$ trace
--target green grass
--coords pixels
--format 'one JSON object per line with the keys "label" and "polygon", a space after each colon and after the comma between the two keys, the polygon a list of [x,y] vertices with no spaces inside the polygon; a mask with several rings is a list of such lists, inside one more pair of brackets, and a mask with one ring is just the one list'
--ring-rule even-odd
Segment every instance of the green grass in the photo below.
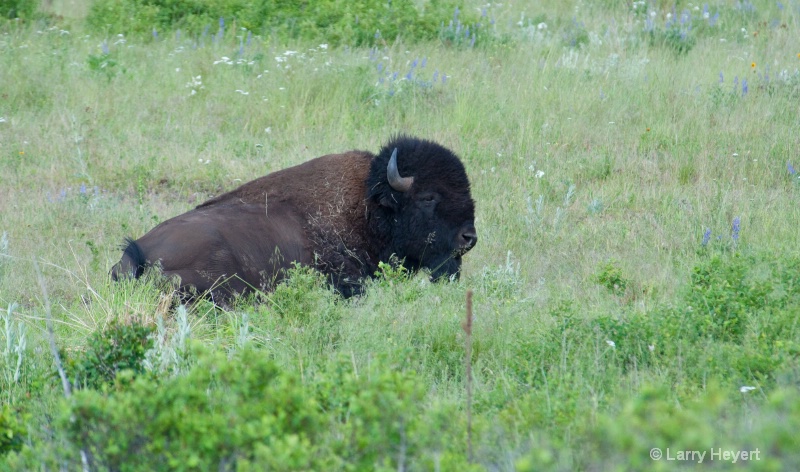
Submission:
{"label": "green grass", "polygon": [[[752,12],[721,1],[708,6],[720,19],[712,26],[684,1],[694,19],[688,51],[678,34],[653,41],[645,31],[647,14],[616,2],[539,2],[534,6],[504,5],[488,8],[493,37],[472,48],[400,40],[375,49],[320,47],[325,42],[288,44],[232,30],[219,42],[164,31],[157,39],[97,35],[66,13],[89,8],[56,1],[51,10],[69,18],[0,24],[0,232],[8,235],[0,250],[0,439],[0,468],[53,469],[63,461],[78,471],[81,446],[102,457],[103,437],[87,439],[68,422],[70,412],[88,425],[105,425],[104,418],[133,421],[158,411],[162,385],[173,388],[176,400],[196,394],[185,379],[201,378],[222,395],[194,407],[214,424],[221,400],[238,405],[226,423],[244,435],[231,451],[259,449],[251,464],[282,468],[460,470],[467,466],[463,319],[466,289],[475,290],[473,440],[475,470],[667,470],[696,463],[650,459],[650,448],[708,451],[704,465],[726,470],[732,462],[710,459],[711,450],[760,450],[760,459],[743,464],[758,470],[792,470],[800,466],[796,432],[800,422],[799,240],[800,185],[786,165],[799,166],[800,132],[800,4],[757,1]],[[466,256],[462,281],[440,285],[394,273],[372,283],[363,298],[340,301],[310,273],[302,271],[272,295],[242,301],[226,312],[201,301],[180,319],[159,281],[112,284],[107,275],[126,236],[139,237],[156,224],[255,177],[325,154],[357,148],[374,151],[398,130],[441,142],[463,157],[477,205],[478,246]],[[44,330],[45,302],[33,262],[39,265],[47,287],[58,346],[73,363],[92,346],[92,335],[118,320],[158,328],[148,378],[124,380],[64,401]],[[312,418],[306,432],[275,418],[272,440],[250,431],[260,385],[232,366],[228,385],[201,372],[222,354],[273,379],[263,386]],[[656,33],[663,33],[672,3],[654,2]],[[17,358],[19,325],[26,335],[20,376],[14,380]],[[212,427],[204,444],[197,451],[216,451]],[[139,406],[128,394],[153,395],[153,402]],[[741,219],[738,239],[732,238],[733,219]],[[94,402],[114,414],[89,411]],[[417,59],[412,81],[403,79]]]}

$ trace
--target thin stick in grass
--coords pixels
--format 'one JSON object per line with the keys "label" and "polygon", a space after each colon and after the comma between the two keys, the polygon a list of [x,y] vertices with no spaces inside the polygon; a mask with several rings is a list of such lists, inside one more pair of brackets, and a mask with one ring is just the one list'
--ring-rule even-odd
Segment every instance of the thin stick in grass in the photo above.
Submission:
{"label": "thin stick in grass", "polygon": [[466,389],[467,434],[467,447],[468,461],[473,463],[472,432],[472,420],[471,416],[472,392],[471,354],[472,344],[472,323],[473,319],[472,312],[472,297],[473,293],[471,289],[466,293],[466,320],[463,326],[466,335],[465,346]]}
{"label": "thin stick in grass", "polygon": [[[51,308],[44,278],[37,262],[33,260],[34,267],[36,271],[39,285],[42,292],[45,309],[45,317],[46,326],[50,348],[55,361],[58,372],[61,379],[65,397],[69,399],[72,395],[71,386],[64,370],[56,344],[52,320]],[[85,451],[81,447],[80,453],[83,471],[89,472],[88,457]]]}

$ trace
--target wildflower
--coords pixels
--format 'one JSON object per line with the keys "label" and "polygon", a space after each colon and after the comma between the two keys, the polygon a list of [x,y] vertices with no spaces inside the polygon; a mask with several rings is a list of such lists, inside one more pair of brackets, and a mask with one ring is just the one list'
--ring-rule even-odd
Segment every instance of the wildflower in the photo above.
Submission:
{"label": "wildflower", "polygon": [[324,44],[320,44],[319,47],[320,49],[327,50],[328,48],[328,44],[326,43],[322,43]]}
{"label": "wildflower", "polygon": [[723,83],[724,82],[724,78],[723,73],[721,70],[719,73],[719,83]]}
{"label": "wildflower", "polygon": [[615,346],[615,342],[611,340],[606,340],[606,342],[610,347],[614,348]]}
{"label": "wildflower", "polygon": [[541,178],[545,175],[544,171],[540,170],[538,170],[537,172],[536,170],[535,177],[537,178]]}
{"label": "wildflower", "polygon": [[154,27],[152,31],[153,38],[157,40],[158,38],[158,33],[155,27]]}
{"label": "wildflower", "polygon": [[790,175],[794,176],[796,173],[796,172],[793,166],[790,162],[787,161],[787,169]]}
{"label": "wildflower", "polygon": [[537,29],[541,31],[541,30],[545,30],[549,27],[548,26],[545,22],[539,22],[541,23],[537,24]]}
{"label": "wildflower", "polygon": [[0,123],[5,123],[7,121],[6,118],[2,117],[0,117]]}
{"label": "wildflower", "polygon": [[748,80],[744,79],[742,81],[742,96],[744,96],[746,95],[748,91],[748,86],[747,81]]}
{"label": "wildflower", "polygon": [[739,390],[740,390],[741,393],[747,393],[751,391],[756,389],[756,387],[750,386],[741,386]]}
{"label": "wildflower", "polygon": [[109,54],[110,51],[109,48],[108,44],[106,40],[105,39],[101,45],[101,50],[103,54]]}
{"label": "wildflower", "polygon": [[654,352],[654,345],[648,345],[648,348],[650,352]]}
{"label": "wildflower", "polygon": [[712,232],[710,228],[707,228],[704,233],[701,245],[706,246],[710,240]]}
{"label": "wildflower", "polygon": [[738,216],[733,219],[731,237],[734,242],[738,242],[739,235],[740,229],[740,217]]}

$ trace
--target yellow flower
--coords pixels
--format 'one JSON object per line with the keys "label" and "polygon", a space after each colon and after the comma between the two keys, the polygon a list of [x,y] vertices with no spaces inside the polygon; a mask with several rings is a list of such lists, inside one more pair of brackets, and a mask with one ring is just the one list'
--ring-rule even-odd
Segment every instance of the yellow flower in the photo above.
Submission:
{"label": "yellow flower", "polygon": [[751,63],[751,68],[754,69],[755,69],[756,65],[756,63],[754,62]]}

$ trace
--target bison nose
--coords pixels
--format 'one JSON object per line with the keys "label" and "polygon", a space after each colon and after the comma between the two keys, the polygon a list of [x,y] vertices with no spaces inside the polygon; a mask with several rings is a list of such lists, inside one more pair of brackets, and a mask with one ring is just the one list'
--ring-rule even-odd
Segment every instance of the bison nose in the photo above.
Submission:
{"label": "bison nose", "polygon": [[472,225],[468,225],[463,228],[459,233],[458,242],[460,246],[463,250],[465,252],[471,249],[476,245],[478,238],[475,227]]}

